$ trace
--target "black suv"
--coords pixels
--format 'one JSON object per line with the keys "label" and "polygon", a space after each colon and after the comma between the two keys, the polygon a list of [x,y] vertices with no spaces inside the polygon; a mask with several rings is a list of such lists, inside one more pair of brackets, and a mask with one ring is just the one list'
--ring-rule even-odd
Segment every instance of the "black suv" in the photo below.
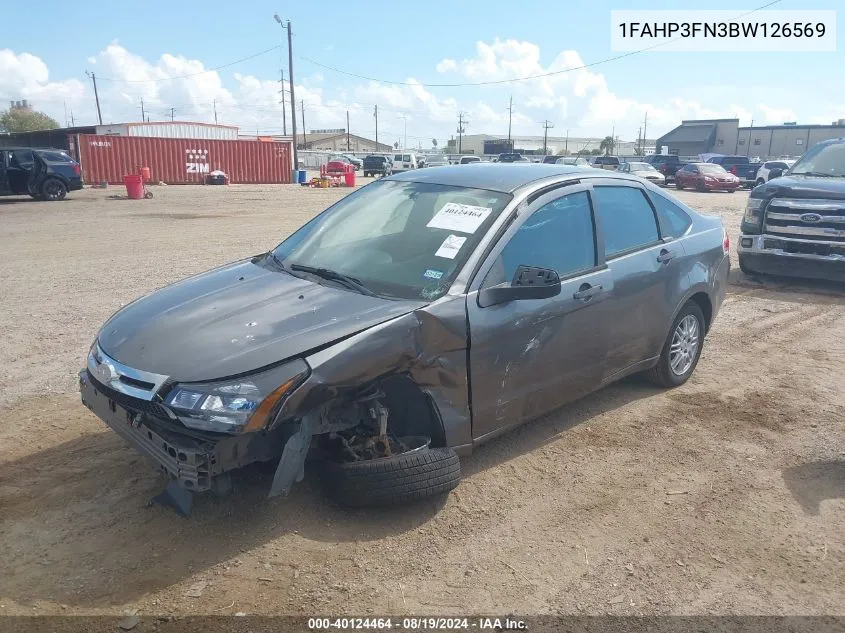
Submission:
{"label": "black suv", "polygon": [[363,159],[362,170],[364,176],[377,176],[375,175],[387,176],[392,173],[392,161],[387,157],[379,155],[368,155]]}
{"label": "black suv", "polygon": [[651,165],[664,176],[666,183],[674,180],[676,172],[684,165],[677,155],[652,154],[644,157],[643,161]]}
{"label": "black suv", "polygon": [[746,274],[771,274],[845,282],[845,137],[820,142],[812,147],[782,176],[779,169],[770,170],[769,181],[754,188],[749,197],[737,246],[739,266]]}
{"label": "black suv", "polygon": [[78,190],[83,187],[80,165],[63,150],[35,148],[0,148],[0,195],[29,195],[35,198],[51,201],[64,199],[68,191]]}
{"label": "black suv", "polygon": [[503,153],[498,155],[498,162],[503,163],[507,163],[520,162],[522,158],[522,155],[518,153]]}

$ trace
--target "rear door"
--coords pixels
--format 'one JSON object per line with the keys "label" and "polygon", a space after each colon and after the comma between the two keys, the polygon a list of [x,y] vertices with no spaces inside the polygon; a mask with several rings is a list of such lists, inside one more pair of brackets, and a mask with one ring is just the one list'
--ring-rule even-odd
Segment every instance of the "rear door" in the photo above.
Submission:
{"label": "rear door", "polygon": [[[470,374],[473,414],[473,438],[478,439],[542,414],[583,395],[596,387],[601,380],[607,347],[607,337],[614,317],[607,299],[612,293],[612,280],[597,248],[591,189],[589,185],[579,185],[545,194],[521,211],[479,270],[467,296],[467,309],[470,327]],[[516,301],[492,306],[481,305],[478,289],[510,283],[519,265],[537,266],[556,270],[561,278],[561,294],[548,299]]]}
{"label": "rear door", "polygon": [[611,273],[613,292],[607,303],[614,320],[608,331],[608,354],[603,378],[607,380],[639,363],[643,363],[659,354],[679,300],[688,285],[687,265],[684,261],[686,254],[681,240],[675,239],[661,230],[657,213],[644,187],[632,182],[606,180],[594,182],[594,196],[596,212],[604,239],[604,257]]}

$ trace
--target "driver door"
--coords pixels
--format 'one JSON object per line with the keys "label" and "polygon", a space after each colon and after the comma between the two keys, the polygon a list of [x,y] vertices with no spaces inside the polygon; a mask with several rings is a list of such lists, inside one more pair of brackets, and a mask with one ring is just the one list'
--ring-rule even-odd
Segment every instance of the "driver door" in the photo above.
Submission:
{"label": "driver door", "polygon": [[[467,298],[470,339],[469,358],[474,440],[487,439],[507,428],[543,414],[595,389],[601,383],[612,316],[607,300],[612,292],[612,277],[605,264],[601,236],[596,234],[591,185],[579,185],[554,191],[539,198],[521,211],[482,265],[471,286]],[[516,300],[496,305],[484,306],[479,294],[480,289],[510,284],[519,265],[554,269],[561,278],[561,294],[547,299]]]}

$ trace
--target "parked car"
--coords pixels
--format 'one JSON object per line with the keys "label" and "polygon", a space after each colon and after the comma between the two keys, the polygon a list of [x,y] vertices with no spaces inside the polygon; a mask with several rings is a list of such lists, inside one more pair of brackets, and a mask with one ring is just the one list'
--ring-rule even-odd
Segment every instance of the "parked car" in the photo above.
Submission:
{"label": "parked car", "polygon": [[645,179],[658,185],[665,185],[665,176],[650,164],[645,162],[626,162],[619,166],[619,171],[623,173],[629,173],[635,176]]}
{"label": "parked car", "polygon": [[761,164],[755,175],[755,186],[766,183],[770,178],[770,174],[773,169],[777,169],[781,170],[781,173],[785,172],[795,164],[796,160],[786,159],[781,160],[767,161]]}
{"label": "parked car", "polygon": [[769,170],[767,182],[754,188],[749,196],[737,247],[740,269],[747,274],[771,274],[822,279],[841,282],[845,281],[845,137],[820,142],[813,146],[784,173],[777,167]]}
{"label": "parked car", "polygon": [[360,170],[363,165],[363,160],[350,154],[343,154],[354,166],[356,171]]}
{"label": "parked car", "polygon": [[519,153],[510,152],[512,153],[503,153],[499,154],[498,158],[498,162],[502,163],[506,163],[521,162],[522,155]]}
{"label": "parked car", "polygon": [[268,462],[276,469],[269,495],[285,494],[303,475],[306,456],[319,457],[327,492],[343,504],[354,506],[393,504],[446,493],[459,483],[461,455],[505,431],[633,373],[642,372],[667,389],[684,383],[693,372],[724,296],[730,266],[728,237],[718,217],[701,215],[649,183],[621,174],[540,165],[506,166],[487,164],[475,168],[410,171],[373,182],[335,203],[268,252],[184,279],[122,307],[98,332],[79,377],[82,403],[169,476],[161,501],[188,512],[194,492],[229,489],[228,473],[253,462]]}
{"label": "parked car", "polygon": [[594,167],[609,170],[617,170],[620,164],[619,158],[615,156],[594,156],[590,164]]}
{"label": "parked car", "polygon": [[362,168],[363,174],[365,177],[370,176],[389,176],[392,172],[392,162],[390,158],[386,156],[373,154],[367,156],[363,159]]}
{"label": "parked car", "polygon": [[545,155],[540,162],[541,162],[545,164],[556,164],[558,157],[554,155]]}
{"label": "parked car", "polygon": [[351,164],[356,171],[360,169],[362,162],[360,159],[354,158],[344,154],[336,154],[330,156],[328,160],[329,163],[342,163]]}
{"label": "parked car", "polygon": [[447,157],[443,155],[427,156],[426,167],[433,167],[448,166],[450,163]]}
{"label": "parked car", "polygon": [[69,191],[80,190],[83,186],[82,173],[79,163],[62,150],[38,148],[9,148],[0,148],[0,195],[29,195],[34,198],[50,201],[63,200]]}
{"label": "parked car", "polygon": [[740,180],[740,185],[751,188],[755,185],[757,169],[759,165],[754,163],[746,156],[715,156],[708,159],[706,162],[719,165],[735,176]]}
{"label": "parked car", "polygon": [[680,159],[677,155],[652,154],[645,157],[643,161],[651,165],[661,173],[663,174],[666,183],[674,182],[676,172],[685,164]]}
{"label": "parked car", "polygon": [[414,153],[398,153],[393,156],[393,172],[396,173],[403,171],[417,169],[418,167],[417,158]]}
{"label": "parked car", "polygon": [[460,164],[464,165],[465,164],[469,164],[482,162],[480,157],[470,155],[472,156],[462,156],[460,160]]}
{"label": "parked car", "polygon": [[567,156],[565,157],[558,157],[554,164],[562,165],[566,165],[584,167],[589,167],[590,165],[589,161],[585,158],[580,156]]}
{"label": "parked car", "polygon": [[734,175],[728,172],[718,164],[708,163],[689,163],[678,170],[675,175],[675,183],[676,189],[692,188],[702,191],[727,191],[731,193],[735,192],[740,186],[740,180]]}

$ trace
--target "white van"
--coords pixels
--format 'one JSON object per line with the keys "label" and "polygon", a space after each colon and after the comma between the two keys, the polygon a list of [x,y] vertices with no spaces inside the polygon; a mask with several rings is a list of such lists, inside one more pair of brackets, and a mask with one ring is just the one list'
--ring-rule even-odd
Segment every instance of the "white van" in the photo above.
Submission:
{"label": "white van", "polygon": [[418,163],[415,153],[396,153],[393,157],[393,173],[413,169],[417,169]]}

